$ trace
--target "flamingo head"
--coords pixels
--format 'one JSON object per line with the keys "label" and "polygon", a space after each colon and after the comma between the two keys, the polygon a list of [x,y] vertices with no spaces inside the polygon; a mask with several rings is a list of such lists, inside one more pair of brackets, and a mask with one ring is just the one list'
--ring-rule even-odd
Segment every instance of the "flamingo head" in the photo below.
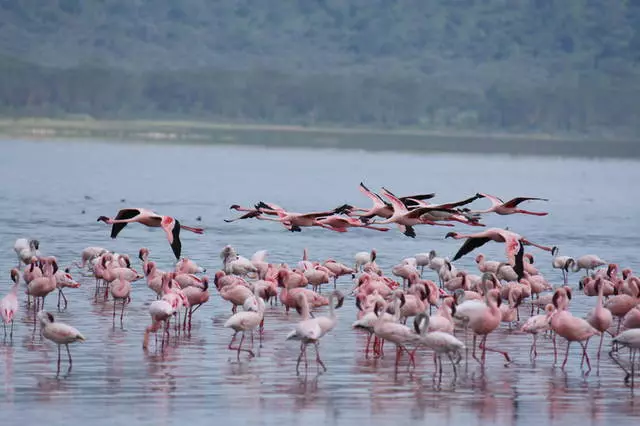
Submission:
{"label": "flamingo head", "polygon": [[226,275],[224,271],[220,270],[216,272],[214,276],[214,284],[219,290],[219,280]]}
{"label": "flamingo head", "polygon": [[146,261],[147,260],[149,255],[149,249],[144,247],[139,250],[138,258],[142,261]]}
{"label": "flamingo head", "polygon": [[456,232],[449,232],[445,235],[445,239],[449,238],[453,238],[457,237],[458,233]]}
{"label": "flamingo head", "polygon": [[31,239],[33,240],[30,240],[30,246],[32,250],[38,250],[39,248],[39,240],[35,239]]}
{"label": "flamingo head", "polygon": [[482,263],[484,259],[484,255],[482,254],[478,254],[475,259],[475,262],[478,264]]}
{"label": "flamingo head", "polygon": [[98,216],[100,217],[96,220],[98,221],[102,221],[106,223],[110,222],[109,221],[109,218],[105,216]]}
{"label": "flamingo head", "polygon": [[556,256],[558,254],[559,250],[557,246],[553,246],[551,250],[551,252],[552,256]]}
{"label": "flamingo head", "polygon": [[18,282],[20,277],[20,273],[18,269],[17,268],[13,268],[12,270],[11,268],[10,275],[12,280],[16,285]]}
{"label": "flamingo head", "polygon": [[632,271],[630,268],[626,268],[622,270],[622,277],[624,281],[632,275]]}

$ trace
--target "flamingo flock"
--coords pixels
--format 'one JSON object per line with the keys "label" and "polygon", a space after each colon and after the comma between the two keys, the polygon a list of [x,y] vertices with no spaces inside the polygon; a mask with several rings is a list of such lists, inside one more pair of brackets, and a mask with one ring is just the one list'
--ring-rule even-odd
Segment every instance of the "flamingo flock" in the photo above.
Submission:
{"label": "flamingo flock", "polygon": [[[507,365],[523,354],[511,354],[501,346],[495,332],[504,327],[516,335],[533,336],[528,358],[535,361],[540,345],[539,336],[552,336],[554,364],[558,362],[558,340],[567,342],[561,369],[566,367],[573,342],[581,346],[580,365],[586,375],[592,370],[588,344],[592,337],[598,339],[596,358],[599,367],[605,339],[610,336],[609,356],[625,373],[625,382],[634,382],[636,354],[640,346],[640,279],[630,270],[591,255],[579,257],[560,256],[558,247],[542,245],[508,229],[488,228],[476,233],[448,232],[444,237],[465,241],[451,258],[440,256],[433,250],[399,260],[387,273],[377,262],[379,253],[374,249],[353,254],[353,267],[332,258],[313,261],[306,248],[293,264],[270,262],[267,250],[259,250],[249,257],[240,256],[232,245],[222,247],[210,287],[206,269],[181,254],[180,228],[201,234],[203,229],[183,226],[177,219],[140,208],[121,210],[114,219],[101,216],[98,220],[112,225],[112,239],[130,222],[164,229],[177,262],[172,270],[160,271],[148,248],[138,249],[139,269],[128,255],[93,246],[79,253],[80,261],[72,264],[83,276],[95,278],[94,303],[111,303],[113,328],[119,311],[119,326],[125,330],[125,313],[130,303],[144,303],[132,299],[132,284],[143,280],[149,289],[148,312],[149,323],[142,337],[142,349],[163,351],[169,340],[191,332],[194,313],[216,296],[229,303],[228,317],[218,332],[232,331],[228,348],[240,362],[243,352],[250,358],[260,355],[253,342],[256,336],[262,346],[266,311],[284,309],[292,328],[281,340],[300,342],[295,374],[308,371],[307,348],[313,346],[318,370],[329,370],[322,359],[321,342],[341,322],[338,312],[348,298],[357,306],[357,316],[350,321],[354,333],[367,333],[363,357],[384,358],[386,342],[396,347],[395,366],[397,370],[406,354],[409,369],[415,367],[419,354],[433,353],[434,373],[441,381],[447,360],[455,379],[461,362],[468,366],[472,358],[484,368],[488,354],[499,354]],[[378,195],[360,183],[360,191],[374,202],[369,209],[344,204],[332,210],[295,214],[272,203],[258,202],[254,208],[231,207],[245,214],[228,222],[250,218],[280,222],[288,231],[299,232],[301,228],[314,226],[342,233],[351,227],[388,231],[379,225],[395,223],[404,235],[415,237],[415,225],[451,226],[455,223],[484,228],[480,220],[483,214],[525,214],[544,217],[547,213],[528,211],[518,207],[523,202],[546,199],[520,196],[506,202],[482,192],[462,201],[440,204],[428,204],[435,193],[398,197],[384,187]],[[56,256],[42,256],[38,239],[18,239],[14,248],[20,265],[10,271],[12,285],[0,301],[0,312],[6,336],[13,337],[14,317],[23,306],[33,312],[34,332],[39,323],[42,336],[58,345],[58,373],[60,369],[61,345],[65,345],[71,370],[70,344],[86,341],[84,336],[72,326],[58,322],[46,308],[47,295],[58,290],[58,312],[74,308],[62,291],[79,287],[69,269],[60,270]],[[477,271],[457,269],[454,262],[491,241],[504,244],[504,259],[489,260],[480,252],[475,257]],[[549,264],[562,272],[563,284],[554,288],[535,266],[533,254],[525,251],[532,246],[550,254]],[[596,300],[592,309],[584,319],[571,313],[571,300],[577,290]],[[485,210],[472,210],[462,207],[485,197],[493,204]],[[569,286],[569,274],[585,270],[576,289]],[[629,348],[629,361],[623,361],[622,349]],[[328,306],[326,316],[316,312]]]}

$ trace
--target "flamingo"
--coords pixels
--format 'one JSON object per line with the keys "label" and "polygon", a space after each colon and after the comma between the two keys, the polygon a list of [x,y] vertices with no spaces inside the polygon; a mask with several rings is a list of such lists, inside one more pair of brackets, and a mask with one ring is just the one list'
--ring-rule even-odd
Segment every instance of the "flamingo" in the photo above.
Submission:
{"label": "flamingo", "polygon": [[42,298],[42,306],[43,308],[46,296],[57,288],[57,284],[55,275],[58,270],[58,266],[55,258],[47,258],[43,267],[44,276],[34,279],[28,283],[26,292],[29,296],[33,296],[36,300],[36,308],[33,313],[37,312],[38,306],[37,299]]}
{"label": "flamingo", "polygon": [[[329,297],[329,317],[325,316],[310,318],[309,304],[305,294],[300,294],[297,296],[301,309],[302,320],[296,326],[286,337],[286,340],[297,340],[301,342],[299,354],[296,365],[296,372],[299,376],[299,366],[304,355],[305,363],[305,371],[307,368],[306,349],[308,344],[314,344],[316,351],[316,362],[326,373],[327,369],[320,357],[319,348],[319,340],[337,325],[337,316],[334,309],[339,309],[343,305],[344,297],[341,292],[334,290]],[[337,298],[337,302],[334,308],[334,304]]]}
{"label": "flamingo", "polygon": [[631,372],[627,371],[625,367],[613,356],[613,348],[609,353],[609,355],[620,368],[622,368],[626,375],[624,380],[626,384],[631,378],[631,389],[634,385],[635,365],[635,357],[637,352],[640,348],[640,329],[632,329],[624,331],[612,339],[612,343],[630,348],[631,354]]}
{"label": "flamingo", "polygon": [[[458,339],[451,334],[439,331],[428,331],[429,327],[430,317],[424,313],[420,313],[414,319],[414,329],[417,336],[417,345],[413,352],[414,354],[420,346],[425,346],[434,351],[434,355],[436,360],[436,374],[439,370],[440,379],[442,375],[442,355],[445,354],[449,359],[452,365],[455,377],[457,376],[456,363],[461,359],[460,351],[465,348],[464,344]],[[454,361],[453,355],[456,355],[458,361]]]}
{"label": "flamingo", "polygon": [[410,358],[410,365],[415,366],[414,354],[407,349],[407,345],[415,342],[417,336],[410,328],[397,322],[401,308],[405,302],[405,296],[402,292],[395,300],[394,311],[395,322],[385,321],[382,315],[382,309],[386,307],[378,301],[374,307],[374,312],[378,318],[373,327],[374,334],[383,341],[390,341],[396,345],[396,357],[395,366],[398,367],[402,352],[406,352]]}
{"label": "flamingo", "polygon": [[18,269],[15,268],[11,270],[10,274],[13,284],[8,294],[3,297],[0,301],[0,316],[3,320],[4,334],[6,338],[6,325],[11,322],[10,339],[13,335],[14,318],[18,311],[19,307],[17,294],[19,283],[19,279],[20,277]]}
{"label": "flamingo", "polygon": [[497,273],[501,263],[497,261],[486,261],[484,254],[481,253],[476,256],[475,261],[477,265],[478,269],[481,273],[490,272]]}
{"label": "flamingo", "polygon": [[496,228],[490,228],[482,232],[466,235],[453,232],[446,234],[445,238],[463,239],[467,239],[451,261],[455,261],[466,254],[492,240],[501,243],[505,243],[505,249],[507,258],[510,264],[515,266],[514,267],[520,279],[523,275],[524,268],[522,256],[524,256],[523,245],[532,245],[546,251],[552,251],[552,248],[536,244],[529,241],[519,234],[504,229]]}
{"label": "flamingo", "polygon": [[178,273],[191,274],[206,273],[206,268],[201,267],[193,261],[187,257],[183,257],[176,263],[175,270]]}
{"label": "flamingo", "polygon": [[[500,291],[495,288],[484,292],[484,302],[477,300],[468,300],[458,305],[454,305],[453,316],[463,323],[465,330],[465,337],[467,329],[471,329],[473,333],[473,358],[477,361],[484,365],[486,357],[486,351],[496,352],[503,355],[508,364],[511,362],[508,352],[486,347],[486,342],[488,335],[499,327],[502,317],[500,306],[501,302]],[[494,273],[484,273],[482,277],[482,285],[487,288],[485,283],[490,282],[497,286],[498,280]],[[478,360],[475,354],[477,336],[482,336],[479,347],[482,351],[482,355],[481,360]]]}
{"label": "flamingo", "polygon": [[500,198],[484,193],[478,193],[477,196],[481,198],[486,198],[490,200],[493,206],[485,210],[477,211],[472,211],[472,213],[479,214],[489,213],[493,212],[499,215],[523,214],[539,216],[545,216],[549,213],[543,212],[535,212],[519,209],[517,206],[523,202],[531,200],[548,201],[548,199],[532,197],[517,197],[505,202]]}
{"label": "flamingo", "polygon": [[540,314],[532,316],[521,326],[521,331],[527,333],[532,334],[533,340],[530,350],[530,356],[534,361],[537,356],[537,349],[536,347],[538,334],[542,332],[550,331],[550,320],[554,310],[553,304],[547,304],[545,307],[545,314]]}
{"label": "flamingo", "polygon": [[[245,337],[245,332],[251,332],[251,339],[253,345],[253,331],[261,325],[264,317],[265,305],[264,300],[255,293],[253,296],[257,306],[257,310],[242,311],[234,314],[225,322],[224,327],[233,329],[234,333],[228,347],[229,350],[237,350],[237,358],[239,361],[240,352],[244,351],[248,353],[250,357],[254,357],[255,355],[251,349],[243,349],[242,347]],[[240,344],[235,348],[231,346],[235,340],[238,333],[242,333]]]}
{"label": "flamingo", "polygon": [[220,257],[222,260],[224,273],[242,276],[246,276],[251,273],[257,273],[258,269],[249,259],[238,255],[233,247],[227,244],[220,253]]}
{"label": "flamingo", "polygon": [[587,321],[591,326],[600,332],[600,340],[597,355],[597,362],[599,363],[602,347],[605,332],[610,328],[613,320],[611,311],[603,307],[603,279],[600,277],[596,279],[595,285],[598,296],[596,307],[588,314]]}
{"label": "flamingo", "polygon": [[[371,296],[375,299],[371,307],[372,308],[365,313],[364,310],[360,298],[356,296],[356,306],[360,311],[364,313],[361,317],[352,324],[352,328],[365,330],[368,334],[367,342],[365,350],[365,358],[368,358],[370,343],[372,336],[374,336],[374,326],[379,317],[376,314],[373,310],[376,300],[383,304],[386,303],[385,299],[376,293]],[[397,322],[396,318],[397,314],[392,315],[384,311],[382,313],[382,321],[393,321]],[[376,350],[378,337],[376,335],[374,342],[374,354],[378,354]],[[402,308],[401,304],[400,308]]]}
{"label": "flamingo", "polygon": [[37,316],[40,322],[42,335],[47,339],[57,344],[58,348],[57,373],[59,374],[61,361],[61,355],[60,353],[61,345],[65,345],[68,354],[69,366],[69,372],[72,367],[72,359],[68,345],[77,342],[84,342],[85,338],[76,328],[60,322],[55,322],[54,317],[52,314],[45,311],[40,311]]}
{"label": "flamingo", "polygon": [[368,263],[375,261],[377,254],[375,249],[372,249],[371,252],[359,252],[355,254],[355,264],[354,268],[356,272],[361,272],[363,267]]}
{"label": "flamingo", "polygon": [[[391,204],[387,202],[377,194],[371,191],[361,182],[358,189],[366,196],[372,200],[373,205],[370,209],[352,208],[351,211],[359,211],[364,212],[358,216],[365,219],[370,219],[377,216],[387,219],[393,215],[393,208]],[[410,204],[414,204],[416,200],[424,200],[433,198],[436,193],[432,193],[428,194],[421,194],[404,197],[400,197],[399,199],[407,208]]]}
{"label": "flamingo", "polygon": [[552,262],[552,267],[555,269],[560,269],[562,272],[564,282],[564,286],[568,284],[568,274],[572,267],[576,261],[572,257],[568,256],[562,256],[558,255],[558,249],[552,252],[553,257]]}
{"label": "flamingo", "polygon": [[607,262],[603,260],[596,255],[589,254],[591,255],[584,255],[577,258],[573,264],[572,269],[573,272],[577,272],[581,270],[581,269],[585,269],[589,276],[589,271],[595,269],[599,267],[607,264]]}
{"label": "flamingo", "polygon": [[[145,329],[142,347],[145,351],[148,347],[149,335],[151,333],[156,333],[164,322],[165,326],[165,333],[168,339],[169,337],[169,322],[171,317],[175,314],[175,310],[171,303],[165,300],[157,300],[150,302],[149,311],[153,323]],[[163,333],[162,343],[164,347],[165,338]],[[171,287],[170,281],[167,285]]]}
{"label": "flamingo", "polygon": [[115,280],[111,282],[110,286],[110,290],[113,300],[113,324],[115,328],[116,303],[119,299],[122,305],[120,319],[121,327],[123,327],[123,317],[124,311],[126,304],[130,301],[131,285],[130,281],[125,280],[124,277],[120,276]]}
{"label": "flamingo", "polygon": [[179,237],[181,229],[200,234],[204,233],[203,229],[183,225],[175,218],[168,216],[162,216],[150,210],[142,208],[126,208],[120,210],[114,219],[104,216],[100,216],[96,221],[102,221],[108,224],[112,224],[111,238],[115,239],[119,233],[127,224],[136,222],[149,227],[160,227],[165,231],[168,241],[177,260],[181,257],[182,245]]}
{"label": "flamingo", "polygon": [[347,275],[351,275],[352,279],[355,279],[355,270],[351,268],[347,267],[347,266],[332,259],[329,259],[324,262],[324,266],[330,270],[333,275],[334,283],[334,290],[337,286],[337,279],[341,276]]}
{"label": "flamingo", "polygon": [[279,217],[277,218],[264,217],[261,215],[256,216],[256,219],[280,222],[284,227],[292,232],[300,232],[302,227],[307,227],[318,226],[326,229],[335,230],[330,227],[319,222],[320,219],[343,211],[339,208],[329,211],[302,213],[297,213],[285,211],[284,209],[278,208],[277,209],[264,203],[260,202],[255,206],[262,212],[274,213]]}
{"label": "flamingo", "polygon": [[56,286],[58,290],[58,311],[60,308],[61,297],[64,301],[64,309],[67,309],[68,302],[66,297],[63,292],[63,288],[76,288],[80,287],[80,283],[74,280],[70,273],[70,269],[66,268],[64,271],[58,270],[55,275],[56,281]]}
{"label": "flamingo", "polygon": [[188,327],[190,331],[191,329],[192,315],[197,309],[209,300],[210,296],[208,289],[209,285],[207,277],[203,277],[202,284],[203,284],[203,288],[196,286],[191,286],[183,288],[183,292],[188,301],[188,309],[185,313],[185,318],[183,322],[183,327],[186,327],[186,317],[188,312]]}
{"label": "flamingo", "polygon": [[557,335],[564,337],[567,341],[567,348],[564,361],[561,368],[564,370],[568,359],[570,344],[575,341],[579,342],[583,350],[583,354],[581,362],[581,367],[586,360],[588,371],[592,370],[587,352],[587,345],[590,337],[601,333],[585,320],[574,316],[566,309],[566,299],[563,294],[562,287],[555,292],[553,301],[556,311],[552,314],[550,322],[551,328]]}
{"label": "flamingo", "polygon": [[331,230],[344,233],[347,232],[348,228],[362,228],[374,230],[384,232],[389,231],[390,228],[384,227],[377,227],[363,222],[359,219],[350,217],[346,217],[334,214],[324,217],[318,219],[318,223],[324,226],[329,227]]}
{"label": "flamingo", "polygon": [[18,263],[17,267],[19,268],[22,263],[27,264],[32,257],[40,257],[39,246],[39,241],[36,239],[32,239],[20,238],[15,241],[14,246],[14,250],[16,253],[18,259]]}

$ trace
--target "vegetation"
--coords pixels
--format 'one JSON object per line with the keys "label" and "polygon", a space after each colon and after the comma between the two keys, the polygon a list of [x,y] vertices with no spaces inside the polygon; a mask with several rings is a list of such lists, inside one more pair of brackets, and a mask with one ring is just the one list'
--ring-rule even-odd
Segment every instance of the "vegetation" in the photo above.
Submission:
{"label": "vegetation", "polygon": [[103,119],[174,119],[185,118],[211,121],[372,127],[578,134],[637,137],[640,129],[640,2],[632,0],[296,0],[269,2],[253,0],[216,1],[204,0],[119,0],[84,2],[77,0],[3,0],[0,5],[0,113],[4,117],[36,116],[63,117],[80,113]]}

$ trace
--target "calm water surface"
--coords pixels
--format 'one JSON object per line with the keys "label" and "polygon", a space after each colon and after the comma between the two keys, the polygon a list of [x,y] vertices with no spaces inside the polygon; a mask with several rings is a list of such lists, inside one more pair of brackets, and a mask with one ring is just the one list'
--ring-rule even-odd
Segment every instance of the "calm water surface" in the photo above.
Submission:
{"label": "calm water surface", "polygon": [[[298,262],[306,246],[313,259],[323,260],[331,256],[350,265],[355,252],[377,248],[380,264],[387,269],[404,257],[433,249],[443,255],[452,256],[461,242],[443,239],[446,228],[419,227],[415,241],[393,231],[384,234],[358,229],[343,235],[313,228],[292,235],[275,223],[248,220],[227,225],[221,219],[232,216],[227,206],[270,200],[294,211],[326,209],[346,202],[367,207],[370,201],[356,190],[361,180],[376,190],[383,185],[400,194],[436,191],[438,201],[450,201],[482,191],[506,198],[519,195],[542,196],[552,201],[529,206],[550,211],[549,217],[486,217],[487,226],[507,226],[537,242],[558,245],[562,253],[576,256],[593,253],[638,271],[639,203],[633,185],[640,181],[639,163],[614,160],[601,161],[554,158],[460,155],[373,154],[354,151],[308,150],[72,142],[0,142],[0,176],[1,294],[9,289],[8,271],[16,262],[12,247],[16,237],[38,237],[43,253],[56,255],[63,266],[77,260],[82,249],[92,244],[133,255],[144,245],[162,269],[172,268],[173,257],[162,231],[136,225],[127,227],[116,240],[109,239],[109,227],[95,220],[100,215],[113,215],[123,206],[145,206],[193,225],[197,216],[202,216],[203,236],[183,232],[183,253],[214,272],[221,264],[218,252],[229,243],[245,256],[267,248],[270,262]],[[573,425],[626,423],[640,415],[640,401],[623,384],[621,371],[604,355],[599,372],[584,378],[578,367],[578,347],[573,348],[567,371],[552,367],[551,342],[543,338],[535,365],[528,360],[530,337],[502,328],[488,338],[492,345],[509,350],[515,362],[508,367],[490,353],[485,371],[472,361],[454,383],[447,367],[441,384],[434,382],[431,355],[421,354],[416,370],[408,372],[405,360],[396,374],[392,349],[384,360],[366,360],[362,351],[367,336],[349,328],[357,313],[351,296],[339,312],[339,326],[322,340],[321,351],[329,372],[318,376],[312,363],[307,377],[295,377],[298,344],[283,339],[299,318],[294,312],[287,317],[281,306],[268,307],[264,343],[255,359],[238,361],[226,348],[232,332],[222,326],[230,314],[230,306],[216,295],[195,314],[191,337],[173,338],[163,354],[152,344],[147,354],[140,348],[144,329],[149,324],[148,305],[155,297],[142,281],[133,285],[132,302],[127,309],[124,330],[111,325],[111,302],[93,304],[93,280],[74,274],[83,286],[68,290],[69,308],[56,317],[77,327],[89,340],[73,346],[74,370],[56,379],[56,346],[33,333],[31,315],[22,303],[13,340],[0,341],[0,411],[3,425],[56,424],[70,425],[103,424],[246,424],[277,425],[356,424],[521,425]],[[550,254],[535,252],[539,269],[555,284],[560,284],[560,274],[550,268]],[[596,301],[579,294],[572,302],[573,313],[584,314]],[[490,258],[503,257],[503,247],[492,242],[482,249]],[[473,268],[473,255],[457,261],[458,268]],[[338,287],[348,292],[352,282],[343,278]],[[49,296],[46,309],[55,312],[55,297]],[[489,201],[479,200],[475,206],[482,209]],[[595,346],[592,342],[590,352],[595,365]]]}

